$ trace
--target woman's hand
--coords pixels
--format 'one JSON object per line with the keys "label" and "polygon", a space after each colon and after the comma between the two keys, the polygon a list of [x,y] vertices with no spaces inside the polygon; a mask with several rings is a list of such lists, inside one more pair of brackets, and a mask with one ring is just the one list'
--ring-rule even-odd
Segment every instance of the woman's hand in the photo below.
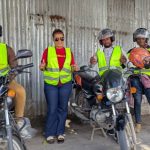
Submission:
{"label": "woman's hand", "polygon": [[77,71],[79,71],[80,70],[77,64],[73,64],[75,65],[71,65],[72,69],[72,72]]}
{"label": "woman's hand", "polygon": [[41,71],[44,71],[46,67],[46,64],[44,58],[39,67]]}

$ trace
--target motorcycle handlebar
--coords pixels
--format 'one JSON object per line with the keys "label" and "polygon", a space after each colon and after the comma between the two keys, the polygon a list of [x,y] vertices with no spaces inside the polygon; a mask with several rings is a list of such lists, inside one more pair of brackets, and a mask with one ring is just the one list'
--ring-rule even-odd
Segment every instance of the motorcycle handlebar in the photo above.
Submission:
{"label": "motorcycle handlebar", "polygon": [[[77,75],[81,76],[80,77],[85,79],[90,82],[96,81],[100,80],[100,77],[97,71],[89,69],[87,70],[83,70],[75,71],[73,74],[74,77]],[[92,73],[97,73],[95,75]]]}
{"label": "motorcycle handlebar", "polygon": [[75,71],[72,73],[77,74],[85,72],[93,72],[97,74],[98,76],[98,72],[94,70],[89,69],[87,70],[83,70]]}
{"label": "motorcycle handlebar", "polygon": [[31,64],[21,65],[19,65],[14,68],[10,70],[10,74],[12,74],[16,72],[20,73],[21,72],[25,69],[32,67],[33,67],[33,63],[29,63]]}
{"label": "motorcycle handlebar", "polygon": [[28,64],[21,66],[22,71],[23,70],[28,68],[33,67],[33,63],[29,63],[31,64]]}

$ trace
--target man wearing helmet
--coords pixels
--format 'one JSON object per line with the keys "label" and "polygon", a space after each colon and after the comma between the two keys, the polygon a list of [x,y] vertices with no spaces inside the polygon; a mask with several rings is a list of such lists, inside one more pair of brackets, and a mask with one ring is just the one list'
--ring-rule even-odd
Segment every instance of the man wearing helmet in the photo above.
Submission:
{"label": "man wearing helmet", "polygon": [[[125,52],[124,55],[122,49],[120,46],[113,46],[113,43],[115,40],[114,32],[110,29],[107,28],[100,31],[98,38],[99,42],[102,47],[102,48],[97,50],[96,54],[90,58],[90,63],[92,67],[97,63],[98,63],[99,73],[100,76],[104,75],[103,74],[107,69],[112,67],[112,68],[116,67],[117,68],[122,69],[127,60],[125,56]],[[108,130],[108,134],[112,135],[113,133],[114,135],[114,130]],[[107,99],[106,100],[107,102]]]}
{"label": "man wearing helmet", "polygon": [[[137,91],[134,95],[133,93],[134,101],[134,109],[136,125],[136,131],[138,134],[141,130],[141,106],[142,98],[142,94],[145,94],[150,105],[150,88],[144,88],[146,87],[142,84],[141,79],[138,75],[134,75],[131,79],[131,85],[134,87],[136,87]],[[137,46],[136,47],[144,48],[145,49],[149,51],[150,53],[150,46],[148,44],[149,36],[150,34],[148,30],[144,28],[138,28],[133,34],[133,41],[136,42]],[[149,58],[146,59],[148,60],[146,60],[144,65],[146,69],[148,67],[150,60],[149,62]],[[150,76],[150,71],[142,74],[146,75]],[[130,54],[133,49],[132,49],[128,51],[128,55],[130,56]]]}
{"label": "man wearing helmet", "polygon": [[[26,98],[26,94],[25,90],[23,86],[17,83],[18,82],[14,80],[9,84],[9,88],[15,91],[15,99],[14,97],[15,105],[15,119],[17,123],[19,130],[20,128],[20,133],[22,137],[27,138],[31,138],[32,136],[31,131],[35,132],[35,130],[29,127],[30,126],[26,124],[26,120],[28,119],[24,119],[24,113]],[[15,53],[13,49],[6,44],[0,41],[0,77],[5,76],[6,76],[8,71],[13,68],[17,66],[18,64],[15,58]],[[2,37],[2,27],[0,24],[0,37]]]}
{"label": "man wearing helmet", "polygon": [[123,54],[122,48],[119,46],[113,46],[113,43],[115,40],[114,32],[110,29],[107,28],[100,31],[98,38],[99,42],[102,47],[102,49],[98,49],[96,53],[96,55],[91,57],[90,62],[91,65],[96,65],[94,64],[98,63],[99,71],[100,76],[110,67],[122,68],[122,64],[123,65],[125,64],[127,60],[125,56],[125,54]]}

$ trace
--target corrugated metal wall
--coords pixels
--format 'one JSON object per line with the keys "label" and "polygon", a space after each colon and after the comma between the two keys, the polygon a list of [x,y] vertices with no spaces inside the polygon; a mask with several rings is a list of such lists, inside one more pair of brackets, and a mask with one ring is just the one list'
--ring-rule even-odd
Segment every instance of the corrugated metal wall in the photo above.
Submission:
{"label": "corrugated metal wall", "polygon": [[128,51],[133,45],[132,38],[132,34],[135,29],[135,22],[134,18],[135,12],[134,6],[135,2],[134,0],[108,0],[108,23],[107,21],[108,26],[116,31],[116,44],[122,45],[125,51]]}
{"label": "corrugated metal wall", "polygon": [[88,64],[90,56],[94,54],[98,46],[97,37],[98,31],[103,28],[109,27],[116,31],[116,44],[121,44],[126,51],[133,46],[132,37],[132,33],[136,28],[141,26],[146,27],[150,27],[150,14],[149,10],[150,4],[150,0],[143,0],[145,1],[137,0],[0,0],[0,22],[3,26],[3,36],[1,40],[7,43],[11,46],[16,50],[23,48],[28,48],[32,50],[34,55],[32,59],[24,60],[20,63],[25,63],[29,62],[33,60],[35,65],[32,69],[32,75],[21,75],[18,79],[26,88],[28,96],[27,101],[27,106],[26,110],[27,114],[32,116],[41,115],[45,113],[45,100],[43,90],[43,83],[42,74],[38,68],[43,50],[49,45],[53,44],[51,38],[52,31],[56,28],[61,28],[65,32],[66,42],[66,46],[71,47],[75,56],[76,61],[79,65]]}

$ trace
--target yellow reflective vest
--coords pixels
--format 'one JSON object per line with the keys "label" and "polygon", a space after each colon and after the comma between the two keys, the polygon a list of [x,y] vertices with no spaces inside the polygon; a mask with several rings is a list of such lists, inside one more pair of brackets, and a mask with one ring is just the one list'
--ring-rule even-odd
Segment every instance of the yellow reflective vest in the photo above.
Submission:
{"label": "yellow reflective vest", "polygon": [[7,45],[3,43],[0,43],[0,76],[4,76],[8,73],[9,69],[8,58],[7,49]]}
{"label": "yellow reflective vest", "polygon": [[120,60],[122,53],[121,47],[119,46],[115,46],[112,53],[109,64],[107,64],[104,52],[102,51],[104,50],[98,49],[96,54],[97,54],[98,63],[99,73],[100,76],[103,75],[104,72],[109,68],[115,68],[122,69],[121,65]]}
{"label": "yellow reflective vest", "polygon": [[55,47],[48,47],[48,51],[47,62],[46,70],[44,72],[44,79],[45,83],[53,85],[58,85],[59,81],[63,84],[64,84],[72,80],[71,65],[70,67],[71,61],[71,52],[70,48],[65,48],[66,54],[66,58],[62,69],[60,71],[59,67],[56,51]]}

